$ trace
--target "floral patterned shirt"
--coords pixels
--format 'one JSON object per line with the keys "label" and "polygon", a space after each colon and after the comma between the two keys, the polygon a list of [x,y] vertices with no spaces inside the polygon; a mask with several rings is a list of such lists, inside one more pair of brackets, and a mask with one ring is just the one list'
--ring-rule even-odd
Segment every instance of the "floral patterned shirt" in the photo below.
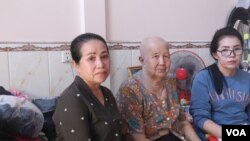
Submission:
{"label": "floral patterned shirt", "polygon": [[154,140],[160,137],[159,131],[165,129],[170,129],[178,126],[175,126],[177,119],[183,120],[183,118],[179,118],[180,108],[175,83],[169,79],[166,79],[165,84],[165,89],[166,97],[163,99],[159,99],[156,95],[149,92],[145,87],[142,82],[142,75],[141,71],[140,71],[127,80],[122,83],[117,95],[117,101],[118,107],[122,115],[124,125],[123,126],[123,133],[140,133],[145,134],[147,138]]}

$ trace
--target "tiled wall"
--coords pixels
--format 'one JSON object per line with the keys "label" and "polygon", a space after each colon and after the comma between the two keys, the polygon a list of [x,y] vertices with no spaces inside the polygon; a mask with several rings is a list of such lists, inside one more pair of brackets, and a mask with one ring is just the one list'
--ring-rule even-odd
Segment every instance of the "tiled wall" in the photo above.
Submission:
{"label": "tiled wall", "polygon": [[[27,95],[31,98],[48,98],[58,96],[73,80],[76,73],[72,68],[69,63],[62,63],[61,58],[61,53],[64,51],[69,49],[69,43],[0,43],[0,86],[4,87],[8,90],[14,88],[22,92]],[[122,81],[126,79],[128,74],[127,71],[127,67],[133,66],[140,65],[138,60],[139,54],[138,48],[139,46],[139,42],[109,42],[110,53],[112,61],[111,66],[111,72],[109,78],[105,81],[104,85],[110,88],[115,95]],[[208,48],[208,43],[204,42],[190,43],[176,43],[172,42],[171,45],[170,52],[172,53],[179,50],[187,50],[191,51],[201,57],[205,64],[206,65],[212,64],[213,60],[210,56]]]}
{"label": "tiled wall", "polygon": [[0,46],[0,67],[1,71],[0,76],[0,85],[5,87],[8,91],[9,90],[14,88],[20,91],[27,95],[31,98],[48,98],[58,96],[73,80],[75,73],[72,69],[70,63],[61,63],[61,52],[69,49],[69,45],[66,43],[42,43],[38,44],[34,43],[29,44],[23,43],[2,43]]}
{"label": "tiled wall", "polygon": [[[126,79],[128,77],[128,73],[127,69],[128,67],[140,65],[139,58],[138,60],[139,54],[139,49],[138,51],[139,43],[140,42],[131,43],[125,42],[127,43],[120,42],[122,43],[110,43],[111,55],[112,60],[112,65],[110,77],[110,87],[113,93],[116,94],[122,81]],[[204,65],[205,66],[209,65],[214,62],[214,61],[209,52],[209,44],[206,42],[197,42],[189,43],[177,42],[173,42],[169,44],[171,45],[170,49],[171,54],[177,51],[181,51],[186,50],[190,51],[194,54],[198,56],[203,61]]]}

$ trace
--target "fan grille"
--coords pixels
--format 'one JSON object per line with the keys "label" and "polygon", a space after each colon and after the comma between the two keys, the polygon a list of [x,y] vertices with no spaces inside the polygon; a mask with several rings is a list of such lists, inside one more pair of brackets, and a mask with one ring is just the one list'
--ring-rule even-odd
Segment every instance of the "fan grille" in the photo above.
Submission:
{"label": "fan grille", "polygon": [[189,78],[194,76],[197,72],[205,67],[205,63],[203,61],[198,55],[193,52],[185,50],[180,50],[175,52],[170,55],[171,63],[170,69],[168,75],[168,77],[173,78],[177,77],[175,75],[177,69],[181,67],[185,68],[188,72],[189,76]]}

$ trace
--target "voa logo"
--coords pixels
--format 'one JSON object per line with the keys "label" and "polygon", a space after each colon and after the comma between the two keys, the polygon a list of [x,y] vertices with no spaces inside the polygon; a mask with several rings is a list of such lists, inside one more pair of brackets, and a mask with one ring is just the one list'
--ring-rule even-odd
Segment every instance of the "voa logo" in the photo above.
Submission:
{"label": "voa logo", "polygon": [[226,129],[227,136],[232,136],[230,135],[235,136],[246,136],[246,133],[244,129]]}

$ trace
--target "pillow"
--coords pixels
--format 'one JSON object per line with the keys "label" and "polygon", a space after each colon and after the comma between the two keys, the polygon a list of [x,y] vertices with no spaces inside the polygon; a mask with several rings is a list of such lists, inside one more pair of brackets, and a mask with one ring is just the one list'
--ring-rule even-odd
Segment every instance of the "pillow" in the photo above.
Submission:
{"label": "pillow", "polygon": [[6,95],[0,95],[0,131],[4,132],[11,135],[20,135],[30,137],[37,137],[42,129],[44,121],[44,118],[42,112],[31,102],[24,98],[19,98],[14,96]]}

